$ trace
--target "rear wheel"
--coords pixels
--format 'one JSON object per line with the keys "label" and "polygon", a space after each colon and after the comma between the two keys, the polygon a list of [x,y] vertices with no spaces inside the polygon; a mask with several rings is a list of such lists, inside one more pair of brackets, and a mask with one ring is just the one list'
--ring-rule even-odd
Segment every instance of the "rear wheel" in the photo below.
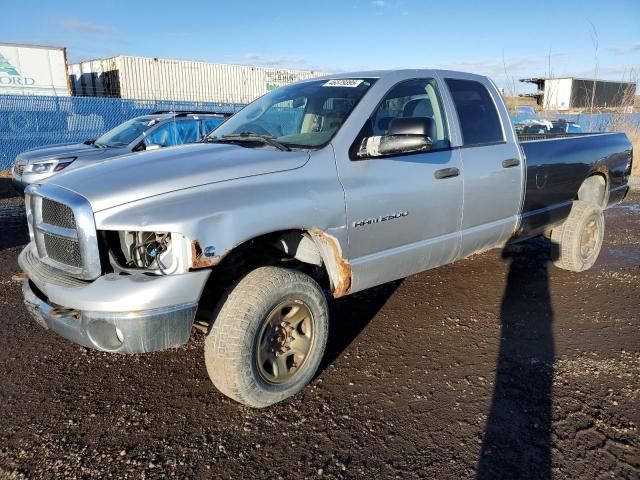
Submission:
{"label": "rear wheel", "polygon": [[556,245],[557,257],[553,262],[557,267],[574,272],[582,272],[592,267],[599,255],[602,246],[604,235],[604,217],[603,212],[599,206],[585,201],[574,201],[570,214],[564,224],[552,230],[551,237],[552,243]]}
{"label": "rear wheel", "polygon": [[243,404],[259,408],[268,406],[287,398],[302,390],[312,379],[324,354],[328,330],[328,310],[324,293],[316,282],[304,273],[277,267],[261,267],[251,272],[241,279],[222,301],[210,332],[205,342],[205,362],[208,373],[215,386],[225,395]]}

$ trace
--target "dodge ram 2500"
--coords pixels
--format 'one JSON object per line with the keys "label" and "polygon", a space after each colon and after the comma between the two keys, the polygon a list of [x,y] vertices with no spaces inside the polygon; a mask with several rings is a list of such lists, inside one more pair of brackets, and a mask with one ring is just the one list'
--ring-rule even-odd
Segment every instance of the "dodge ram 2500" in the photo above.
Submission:
{"label": "dodge ram 2500", "polygon": [[79,344],[109,352],[138,353],[176,347],[188,341],[193,327],[207,331],[204,358],[211,381],[227,396],[253,407],[265,407],[295,394],[312,379],[324,354],[329,322],[327,296],[340,297],[451,262],[485,250],[546,233],[558,247],[556,266],[575,272],[592,267],[601,249],[604,229],[603,210],[625,199],[633,149],[625,134],[536,135],[524,142],[516,136],[503,100],[494,83],[484,76],[440,70],[403,70],[344,74],[299,82],[274,90],[244,108],[199,143],[110,160],[58,175],[43,184],[28,187],[25,200],[31,240],[18,259],[28,278],[23,284],[24,301],[39,324]]}

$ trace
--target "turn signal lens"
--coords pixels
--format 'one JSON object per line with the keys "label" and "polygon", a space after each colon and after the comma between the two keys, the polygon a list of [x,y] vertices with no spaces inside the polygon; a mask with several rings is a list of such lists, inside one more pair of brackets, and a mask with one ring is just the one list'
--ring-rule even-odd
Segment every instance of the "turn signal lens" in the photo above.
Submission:
{"label": "turn signal lens", "polygon": [[72,163],[72,161],[70,162],[58,163],[54,169],[55,172],[61,171],[62,170]]}

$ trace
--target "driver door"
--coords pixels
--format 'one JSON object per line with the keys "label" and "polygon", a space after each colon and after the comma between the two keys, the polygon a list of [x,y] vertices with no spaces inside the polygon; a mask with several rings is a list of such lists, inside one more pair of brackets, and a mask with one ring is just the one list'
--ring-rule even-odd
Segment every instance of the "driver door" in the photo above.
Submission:
{"label": "driver door", "polygon": [[[453,261],[458,256],[462,213],[462,168],[458,150],[449,149],[449,137],[444,109],[435,79],[424,78],[409,80],[399,83],[390,90],[363,127],[352,148],[350,161],[337,163],[339,177],[345,189],[348,225],[349,253],[352,269],[352,292],[400,278]],[[392,118],[429,117],[435,125],[432,150],[426,152],[408,153],[359,160],[354,154],[364,137],[386,135]]]}

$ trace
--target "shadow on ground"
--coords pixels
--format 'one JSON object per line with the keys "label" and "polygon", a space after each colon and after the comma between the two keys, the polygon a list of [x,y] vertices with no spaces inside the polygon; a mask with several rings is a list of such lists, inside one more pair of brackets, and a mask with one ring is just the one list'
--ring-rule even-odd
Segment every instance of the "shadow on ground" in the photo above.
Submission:
{"label": "shadow on ground", "polygon": [[337,359],[360,334],[399,287],[403,280],[398,280],[334,301],[330,301],[330,329],[324,357],[316,375],[318,375]]}
{"label": "shadow on ground", "polygon": [[28,243],[28,233],[24,213],[24,206],[21,200],[22,194],[14,189],[10,178],[0,177],[0,251]]}
{"label": "shadow on ground", "polygon": [[12,183],[11,178],[2,176],[0,176],[0,200],[5,199],[13,198],[22,196],[23,195],[14,188]]}
{"label": "shadow on ground", "polygon": [[551,446],[553,379],[555,352],[553,329],[554,314],[550,300],[548,268],[555,250],[550,243],[542,239],[527,242],[509,246],[503,252],[502,257],[510,262],[507,283],[500,310],[501,334],[493,397],[484,435],[477,471],[477,479],[483,480],[502,478],[526,478],[551,479]]}

